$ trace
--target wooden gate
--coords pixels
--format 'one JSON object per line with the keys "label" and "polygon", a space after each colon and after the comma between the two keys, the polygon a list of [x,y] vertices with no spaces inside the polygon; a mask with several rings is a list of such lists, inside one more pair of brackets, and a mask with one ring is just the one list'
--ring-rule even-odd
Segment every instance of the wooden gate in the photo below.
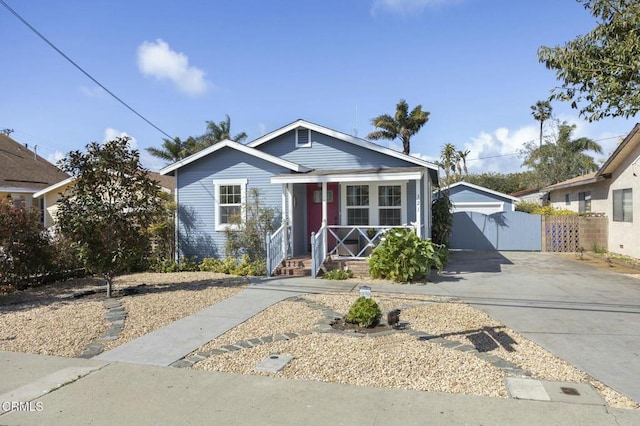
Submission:
{"label": "wooden gate", "polygon": [[542,251],[542,237],[541,216],[537,215],[514,211],[508,212],[499,212],[488,215],[475,212],[454,212],[453,217],[452,232],[450,240],[451,248],[455,249],[478,250],[534,251]]}

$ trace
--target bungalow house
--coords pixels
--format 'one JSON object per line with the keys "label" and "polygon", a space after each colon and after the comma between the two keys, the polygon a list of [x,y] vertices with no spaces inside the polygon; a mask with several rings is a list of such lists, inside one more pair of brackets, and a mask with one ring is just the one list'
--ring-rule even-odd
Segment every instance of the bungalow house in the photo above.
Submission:
{"label": "bungalow house", "polygon": [[19,143],[4,134],[0,134],[0,199],[10,199],[16,207],[22,206],[27,207],[42,207],[34,201],[33,194],[56,182],[66,179],[68,175],[46,160],[27,148],[27,146]]}
{"label": "bungalow house", "polygon": [[570,210],[580,213],[603,213],[608,219],[608,247],[610,251],[633,257],[640,258],[640,244],[637,238],[640,228],[640,124],[636,124],[634,128],[618,146],[597,172],[592,173],[564,181],[544,188],[549,194],[549,201],[553,207]]}
{"label": "bungalow house", "polygon": [[509,211],[515,211],[515,206],[520,200],[516,197],[481,186],[462,181],[449,185],[446,189],[448,189],[453,212],[465,211],[481,213],[489,215],[493,213]]}
{"label": "bungalow house", "polygon": [[[67,194],[73,183],[74,177],[68,177],[53,184],[34,193],[32,198],[40,200],[40,206],[44,212],[43,219],[44,228],[49,228],[55,224],[55,215],[57,211],[57,204],[61,194]],[[149,172],[148,175],[151,179],[155,180],[163,191],[170,193],[174,190],[174,177],[161,175],[157,172]]]}
{"label": "bungalow house", "polygon": [[313,261],[312,274],[316,272],[329,255],[362,259],[378,241],[383,230],[395,226],[410,226],[421,238],[429,238],[431,233],[431,210],[432,188],[437,182],[437,168],[434,164],[304,120],[298,120],[244,145],[228,140],[218,143],[161,170],[160,174],[176,176],[175,200],[177,205],[176,232],[177,256],[224,257],[225,229],[231,226],[230,217],[240,212],[251,191],[257,190],[262,204],[276,210],[281,227],[267,239],[267,268],[270,273],[283,259],[311,254]]}

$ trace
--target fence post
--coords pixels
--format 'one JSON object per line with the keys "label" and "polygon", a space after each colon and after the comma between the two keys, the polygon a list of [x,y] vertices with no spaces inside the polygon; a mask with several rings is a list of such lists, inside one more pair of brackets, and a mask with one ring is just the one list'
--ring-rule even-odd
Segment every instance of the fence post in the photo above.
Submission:
{"label": "fence post", "polygon": [[314,231],[313,233],[312,231],[310,240],[311,242],[311,248],[312,274],[312,278],[316,279],[316,235]]}

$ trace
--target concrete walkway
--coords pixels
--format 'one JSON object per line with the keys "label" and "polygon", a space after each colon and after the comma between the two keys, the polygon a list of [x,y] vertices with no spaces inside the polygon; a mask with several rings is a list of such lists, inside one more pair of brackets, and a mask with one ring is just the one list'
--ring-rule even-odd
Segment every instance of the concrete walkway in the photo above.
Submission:
{"label": "concrete walkway", "polygon": [[0,415],[0,425],[58,425],[81,424],[103,425],[212,424],[241,425],[420,425],[428,424],[507,425],[640,425],[640,410],[614,409],[603,405],[573,404],[564,402],[519,400],[345,385],[319,382],[161,367],[145,365],[5,352],[0,352],[0,402],[7,412]]}
{"label": "concrete walkway", "polygon": [[186,317],[99,355],[93,359],[105,361],[115,361],[160,366],[168,366],[229,330],[276,303],[288,298],[305,292],[304,289],[286,288],[274,281],[277,291],[272,288],[264,288],[254,285],[227,299],[206,308],[190,316]]}

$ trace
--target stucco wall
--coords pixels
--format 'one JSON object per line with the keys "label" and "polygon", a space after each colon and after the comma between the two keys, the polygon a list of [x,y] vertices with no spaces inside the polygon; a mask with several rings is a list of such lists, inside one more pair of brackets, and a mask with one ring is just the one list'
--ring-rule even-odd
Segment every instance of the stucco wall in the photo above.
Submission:
{"label": "stucco wall", "polygon": [[[592,184],[562,189],[551,191],[550,196],[550,203],[554,208],[579,212],[579,201],[578,196],[579,192],[591,191],[591,213],[606,213],[608,205],[609,189],[610,180],[605,180]],[[566,193],[570,195],[570,203],[566,205],[565,198]]]}

